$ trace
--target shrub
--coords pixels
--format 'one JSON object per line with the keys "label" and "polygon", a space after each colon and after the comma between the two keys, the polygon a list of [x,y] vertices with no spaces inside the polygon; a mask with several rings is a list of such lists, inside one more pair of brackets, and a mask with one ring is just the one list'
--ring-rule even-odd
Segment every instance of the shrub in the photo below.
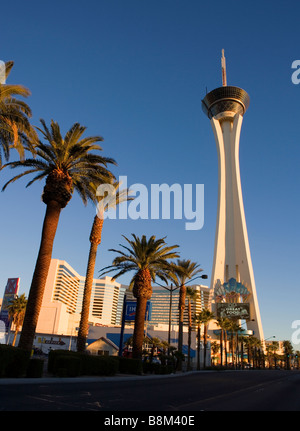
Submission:
{"label": "shrub", "polygon": [[142,360],[138,359],[128,358],[117,356],[113,356],[110,358],[113,358],[117,363],[118,361],[118,371],[122,374],[132,374],[139,375],[143,373],[143,365]]}
{"label": "shrub", "polygon": [[90,354],[61,350],[54,350],[49,353],[48,362],[48,371],[53,374],[63,377],[75,377],[80,375],[107,376],[115,375],[118,369],[118,364],[111,357],[88,355]]}
{"label": "shrub", "polygon": [[57,359],[61,356],[73,356],[77,354],[78,353],[66,350],[52,350],[49,352],[48,359],[48,372],[51,373],[55,374],[57,370]]}
{"label": "shrub", "polygon": [[26,377],[31,378],[38,378],[42,377],[43,373],[44,361],[43,359],[36,358],[32,358],[31,360],[30,358],[27,368]]}
{"label": "shrub", "polygon": [[144,362],[143,365],[143,369],[144,373],[153,373],[158,375],[161,374],[170,374],[175,372],[175,367],[171,364],[167,364],[165,365],[156,363]]}
{"label": "shrub", "polygon": [[55,374],[61,377],[65,376],[68,377],[77,377],[81,375],[82,363],[81,359],[80,358],[73,355],[60,355],[56,358],[55,367]]}
{"label": "shrub", "polygon": [[96,356],[92,355],[82,354],[83,369],[82,373],[86,375],[105,376],[110,376],[115,375],[118,370],[118,364],[111,357],[105,356]]}
{"label": "shrub", "polygon": [[16,347],[5,345],[0,345],[0,377],[22,377],[26,375],[27,366],[30,356],[30,352],[20,349]]}

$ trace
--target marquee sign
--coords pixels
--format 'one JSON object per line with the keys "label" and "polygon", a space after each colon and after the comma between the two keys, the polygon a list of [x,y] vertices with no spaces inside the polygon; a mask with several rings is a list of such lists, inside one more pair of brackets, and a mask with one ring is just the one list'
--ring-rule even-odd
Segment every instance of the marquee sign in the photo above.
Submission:
{"label": "marquee sign", "polygon": [[249,304],[245,303],[217,303],[217,316],[221,318],[228,318],[234,320],[249,320],[250,318],[250,313]]}
{"label": "marquee sign", "polygon": [[219,279],[217,282],[214,290],[216,302],[237,303],[241,302],[245,303],[248,302],[249,298],[251,294],[247,288],[242,283],[238,282],[232,277],[229,281],[222,284]]}

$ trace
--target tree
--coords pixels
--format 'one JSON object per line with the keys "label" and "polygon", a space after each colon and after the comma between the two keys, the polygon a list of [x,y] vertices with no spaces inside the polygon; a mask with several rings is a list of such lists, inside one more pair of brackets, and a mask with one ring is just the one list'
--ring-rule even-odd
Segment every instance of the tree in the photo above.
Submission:
{"label": "tree", "polygon": [[24,293],[23,295],[18,296],[12,300],[10,302],[7,307],[9,318],[15,326],[15,330],[13,339],[12,346],[15,346],[17,335],[23,323],[27,304],[27,300]]}
{"label": "tree", "polygon": [[207,346],[208,328],[208,324],[213,318],[214,320],[214,314],[208,309],[203,309],[201,312],[201,316],[202,322],[204,325],[204,369],[206,366],[206,354]]}
{"label": "tree", "polygon": [[229,328],[230,322],[228,318],[221,317],[217,319],[217,323],[220,328],[220,365],[223,366],[223,343],[225,346],[225,363],[227,367],[227,331]]}
{"label": "tree", "polygon": [[267,344],[266,349],[269,356],[269,366],[271,369],[271,358],[273,358],[274,362],[274,366],[276,369],[277,363],[276,361],[277,357],[276,353],[279,348],[279,342],[277,341],[273,341],[269,344]]}
{"label": "tree", "polygon": [[188,356],[187,369],[189,372],[190,368],[190,362],[191,358],[190,357],[191,343],[192,323],[192,316],[191,305],[192,301],[196,301],[196,300],[199,296],[198,292],[193,288],[189,286],[187,286],[186,291],[186,295],[188,299]]}
{"label": "tree", "polygon": [[[29,149],[33,149],[33,142],[37,137],[36,131],[30,124],[29,119],[32,115],[30,107],[23,101],[16,98],[16,96],[27,97],[31,94],[27,88],[21,85],[9,85],[3,82],[0,82],[0,144],[5,160],[8,161],[11,148],[15,148],[19,154],[19,156],[23,159],[25,150],[28,146],[28,141],[26,141],[25,136],[30,137],[32,141],[29,142]],[[10,61],[5,64],[5,72],[0,67],[0,75],[6,79],[10,73],[15,62]],[[0,151],[0,168],[2,165],[2,155]]]}
{"label": "tree", "polygon": [[26,186],[28,187],[36,181],[46,178],[42,199],[46,206],[46,212],[43,225],[40,246],[30,289],[25,317],[19,344],[19,347],[28,350],[32,349],[35,332],[43,297],[45,285],[51,260],[54,240],[61,211],[68,203],[72,197],[74,189],[78,192],[84,203],[93,198],[90,187],[90,182],[103,181],[111,181],[113,174],[106,168],[109,163],[115,164],[114,160],[99,155],[95,153],[102,150],[98,143],[102,138],[98,136],[82,138],[86,128],[77,123],[72,126],[62,139],[59,125],[52,120],[50,130],[46,125],[41,119],[43,129],[39,129],[47,143],[38,141],[35,148],[35,157],[6,164],[11,168],[28,168],[24,172],[14,177],[4,185],[3,190],[11,183],[28,174],[37,174]]}
{"label": "tree", "polygon": [[220,349],[220,346],[218,342],[215,341],[211,343],[211,350],[213,354],[212,363],[215,364],[215,354],[216,356]]}
{"label": "tree", "polygon": [[151,363],[153,362],[154,352],[155,354],[155,349],[162,347],[162,343],[160,339],[157,337],[149,337],[149,340],[148,345],[151,345],[150,362]]}
{"label": "tree", "polygon": [[151,282],[154,282],[156,277],[158,277],[165,282],[167,282],[167,273],[170,269],[169,259],[178,258],[178,253],[174,251],[178,246],[167,246],[164,238],[158,239],[152,235],[148,240],[145,235],[140,238],[132,234],[133,239],[131,240],[123,236],[129,245],[128,246],[120,245],[125,251],[113,249],[109,250],[119,254],[119,256],[115,257],[111,265],[105,268],[101,271],[101,275],[112,272],[118,272],[112,277],[115,279],[126,273],[133,271],[135,273],[131,281],[130,286],[132,288],[134,297],[137,299],[135,321],[133,339],[133,358],[141,358],[142,354],[142,347],[144,332],[144,325],[147,302],[152,297],[152,287]]}
{"label": "tree", "polygon": [[200,362],[201,362],[200,358],[201,350],[201,326],[203,322],[201,312],[199,313],[195,313],[193,317],[193,320],[197,327],[197,370],[200,370],[201,366]]}
{"label": "tree", "polygon": [[[178,288],[179,286],[179,320],[178,343],[178,351],[182,354],[183,340],[183,330],[184,314],[186,298],[186,285],[187,281],[195,277],[198,273],[202,272],[202,270],[197,263],[193,262],[190,260],[184,260],[178,259],[176,263],[173,266],[173,280]],[[181,367],[181,362],[179,365],[179,370]]]}
{"label": "tree", "polygon": [[83,298],[81,316],[77,341],[77,351],[81,352],[85,351],[86,341],[89,327],[88,325],[90,304],[93,282],[96,259],[98,246],[100,245],[101,241],[104,216],[104,212],[114,208],[122,202],[132,199],[129,195],[129,190],[125,189],[119,190],[120,183],[116,181],[111,184],[97,184],[91,183],[94,200],[97,205],[97,213],[94,218],[92,227],[89,239],[90,243],[90,249],[88,259]]}
{"label": "tree", "polygon": [[293,347],[290,341],[289,340],[285,340],[283,341],[283,345],[285,360],[285,368],[289,370],[291,367],[291,356],[293,353]]}

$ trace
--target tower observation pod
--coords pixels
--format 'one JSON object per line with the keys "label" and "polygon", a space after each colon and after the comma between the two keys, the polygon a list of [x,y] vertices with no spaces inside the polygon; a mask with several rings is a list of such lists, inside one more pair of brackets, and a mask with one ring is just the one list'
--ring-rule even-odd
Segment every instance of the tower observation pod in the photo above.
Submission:
{"label": "tower observation pod", "polygon": [[222,50],[222,87],[215,89],[207,94],[202,101],[202,107],[204,112],[209,118],[213,131],[216,143],[218,156],[218,203],[214,255],[211,279],[211,287],[214,294],[212,304],[215,317],[226,317],[237,320],[237,322],[245,321],[249,332],[262,341],[264,340],[252,265],[244,210],[240,175],[239,156],[239,142],[243,117],[249,106],[249,96],[245,90],[232,86],[227,86],[226,68],[224,50]]}

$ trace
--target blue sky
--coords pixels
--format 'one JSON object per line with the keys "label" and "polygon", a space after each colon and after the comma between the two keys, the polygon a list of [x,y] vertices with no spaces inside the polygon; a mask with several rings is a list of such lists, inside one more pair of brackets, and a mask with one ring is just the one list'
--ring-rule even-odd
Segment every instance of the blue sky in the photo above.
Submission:
{"label": "blue sky", "polygon": [[[300,86],[292,83],[292,62],[300,57],[298,39],[300,6],[298,2],[268,1],[247,3],[228,1],[203,2],[194,0],[153,0],[149,2],[141,0],[34,1],[24,2],[18,0],[2,6],[0,60],[14,60],[15,65],[8,82],[24,84],[33,92],[28,100],[33,112],[32,124],[39,125],[39,118],[58,121],[64,134],[74,122],[79,122],[87,127],[87,134],[104,136],[103,154],[115,158],[118,164],[114,174],[127,176],[129,185],[141,183],[149,187],[153,184],[205,184],[204,227],[197,231],[186,231],[183,220],[106,220],[95,271],[111,263],[114,254],[106,251],[123,243],[122,235],[143,234],[166,238],[167,244],[179,244],[181,256],[198,262],[210,278],[212,266],[217,204],[217,155],[215,142],[209,121],[202,112],[201,101],[205,93],[221,85],[220,50],[225,49],[228,85],[243,87],[250,95],[250,105],[243,122],[240,147],[241,178],[251,254],[265,338],[291,339],[291,322],[300,319],[300,297],[298,271],[299,245],[299,150]],[[20,293],[28,293],[39,245],[45,206],[41,201],[43,182],[38,182],[26,190],[26,181],[20,180],[1,193],[1,245],[0,296],[9,277],[21,277]],[[89,243],[88,238],[95,211],[91,205],[84,207],[77,194],[63,211],[56,236],[53,257],[65,260],[81,274],[85,274]],[[0,173],[1,186],[15,173],[7,169]],[[128,284],[128,276],[119,281]]]}

